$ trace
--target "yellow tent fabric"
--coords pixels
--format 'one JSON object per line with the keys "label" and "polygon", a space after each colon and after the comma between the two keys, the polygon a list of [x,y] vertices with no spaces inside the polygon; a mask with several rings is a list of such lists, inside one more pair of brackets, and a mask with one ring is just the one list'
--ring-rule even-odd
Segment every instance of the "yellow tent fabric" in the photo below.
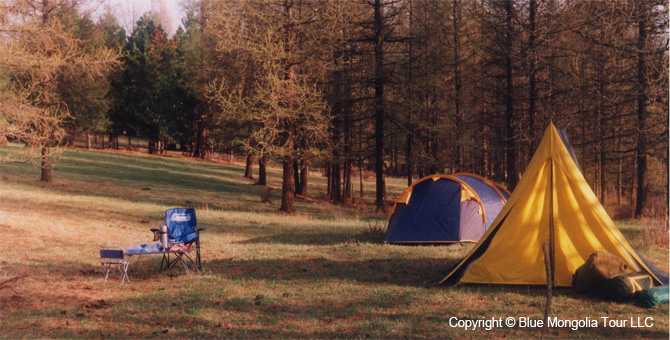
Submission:
{"label": "yellow tent fabric", "polygon": [[486,233],[473,249],[441,282],[465,282],[469,283],[546,285],[546,278],[542,243],[549,242],[551,246],[554,286],[571,286],[572,276],[577,268],[583,264],[594,251],[606,251],[616,255],[625,261],[631,271],[646,270],[658,283],[657,279],[626,240],[610,218],[592,191],[564,145],[554,125],[550,124],[525,173],[503,209]]}

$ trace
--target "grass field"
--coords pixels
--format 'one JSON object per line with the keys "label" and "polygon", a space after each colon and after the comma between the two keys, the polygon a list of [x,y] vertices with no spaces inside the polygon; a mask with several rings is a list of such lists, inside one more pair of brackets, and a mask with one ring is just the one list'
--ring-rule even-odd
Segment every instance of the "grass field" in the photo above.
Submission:
{"label": "grass field", "polygon": [[[179,157],[158,157],[133,153],[88,151],[69,148],[60,155],[54,169],[54,182],[48,186],[39,182],[39,169],[29,164],[0,165],[0,233],[4,242],[0,248],[0,282],[17,276],[22,278],[0,291],[0,338],[540,338],[541,329],[521,326],[470,330],[450,326],[450,320],[516,318],[542,319],[546,290],[538,287],[463,285],[450,288],[435,285],[447,268],[467,253],[471,245],[408,247],[385,245],[380,240],[386,217],[374,214],[372,205],[344,206],[323,202],[326,180],[317,172],[311,173],[309,194],[315,201],[297,200],[298,215],[286,216],[277,213],[280,201],[280,169],[269,168],[269,184],[273,189],[270,203],[260,203],[260,188],[244,178],[242,165],[201,162]],[[132,258],[129,284],[120,285],[120,276],[117,271],[106,286],[99,262],[99,246],[113,244],[125,246],[153,241],[149,229],[160,226],[167,208],[190,204],[197,208],[199,226],[207,228],[202,234],[203,272],[187,275],[181,270],[158,272],[160,257]],[[547,338],[668,338],[668,304],[649,310],[626,304],[587,299],[565,288],[554,291],[552,315],[565,320],[598,319],[600,327],[574,330],[568,327],[551,328]],[[661,268],[668,268],[668,247],[649,245],[642,231],[650,222],[622,222],[618,225],[632,244]],[[405,180],[388,178],[388,196],[393,199],[405,188]],[[603,327],[601,317],[628,321],[626,327]],[[632,327],[630,320],[637,321],[653,320],[652,327]],[[372,200],[374,183],[366,180],[366,197]],[[0,147],[0,153],[16,147]]]}

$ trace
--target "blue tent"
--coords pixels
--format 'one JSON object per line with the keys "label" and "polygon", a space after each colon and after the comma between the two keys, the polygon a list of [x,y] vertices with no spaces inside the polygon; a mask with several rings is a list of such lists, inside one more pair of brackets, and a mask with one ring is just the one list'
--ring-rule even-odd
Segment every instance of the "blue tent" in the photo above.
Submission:
{"label": "blue tent", "polygon": [[510,194],[505,188],[479,176],[465,173],[460,173],[452,175],[436,175],[423,178],[415,182],[402,193],[396,202],[389,216],[387,229],[384,239],[386,243],[405,243],[409,244],[428,243],[477,242],[484,234],[503,207]]}

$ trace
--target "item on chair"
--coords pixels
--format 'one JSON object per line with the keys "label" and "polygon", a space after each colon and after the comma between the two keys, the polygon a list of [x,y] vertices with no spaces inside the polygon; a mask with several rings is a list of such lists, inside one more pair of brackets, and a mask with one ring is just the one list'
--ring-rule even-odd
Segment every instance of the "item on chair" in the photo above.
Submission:
{"label": "item on chair", "polygon": [[174,245],[170,247],[170,251],[173,252],[181,252],[190,250],[190,246],[181,244],[182,245]]}
{"label": "item on chair", "polygon": [[112,266],[119,266],[119,270],[123,273],[121,285],[127,280],[130,282],[127,272],[129,261],[125,258],[124,249],[119,246],[103,246],[100,250],[101,264],[104,270],[106,270],[105,279],[104,283],[106,284],[108,277],[110,271]]}
{"label": "item on chair", "polygon": [[125,252],[130,255],[141,254],[157,253],[161,252],[162,246],[160,241],[156,241],[148,244],[136,244],[125,248]]}
{"label": "item on chair", "polygon": [[167,249],[169,248],[168,237],[169,236],[168,227],[165,225],[164,225],[160,227],[160,239],[162,247],[162,249]]}

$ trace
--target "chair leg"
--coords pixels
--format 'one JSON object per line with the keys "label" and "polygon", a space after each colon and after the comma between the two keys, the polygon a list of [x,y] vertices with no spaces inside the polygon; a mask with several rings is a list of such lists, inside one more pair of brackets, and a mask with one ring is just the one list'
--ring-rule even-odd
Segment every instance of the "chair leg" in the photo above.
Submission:
{"label": "chair leg", "polygon": [[129,263],[130,262],[123,262],[120,268],[124,269],[123,270],[123,275],[121,285],[123,285],[124,281],[127,280],[130,284],[130,280],[128,276],[127,271]]}
{"label": "chair leg", "polygon": [[[162,261],[161,262],[160,271],[162,271],[170,268],[170,266],[169,253],[163,253]],[[165,263],[165,268],[164,266]]]}
{"label": "chair leg", "polygon": [[189,268],[185,260],[180,256],[180,260],[185,270],[186,274],[189,274]]}
{"label": "chair leg", "polygon": [[[130,283],[129,275],[128,277],[127,271],[129,264],[129,262],[124,262],[119,264],[118,265],[117,269],[118,268],[122,275],[122,279],[121,286],[126,280]],[[109,263],[105,264],[102,264],[103,270],[105,271],[105,275],[104,284],[106,284],[108,280],[108,277],[111,270],[112,264],[113,263]]]}
{"label": "chair leg", "polygon": [[[106,273],[104,283],[105,284],[107,283],[109,272],[111,269],[111,264],[107,264]],[[103,266],[103,270],[105,270],[105,266],[103,263],[102,268]]]}
{"label": "chair leg", "polygon": [[201,262],[200,247],[199,234],[198,232],[198,237],[196,240],[196,248],[197,246],[196,255],[196,261],[197,267],[200,271],[202,269],[201,266]]}
{"label": "chair leg", "polygon": [[190,265],[185,259],[183,259],[184,265],[190,268],[191,264],[193,267],[193,271],[196,272],[200,270],[197,263],[197,253],[196,256],[196,260],[195,262],[186,252],[185,254],[184,252],[183,257],[186,257],[187,260],[190,261]]}

